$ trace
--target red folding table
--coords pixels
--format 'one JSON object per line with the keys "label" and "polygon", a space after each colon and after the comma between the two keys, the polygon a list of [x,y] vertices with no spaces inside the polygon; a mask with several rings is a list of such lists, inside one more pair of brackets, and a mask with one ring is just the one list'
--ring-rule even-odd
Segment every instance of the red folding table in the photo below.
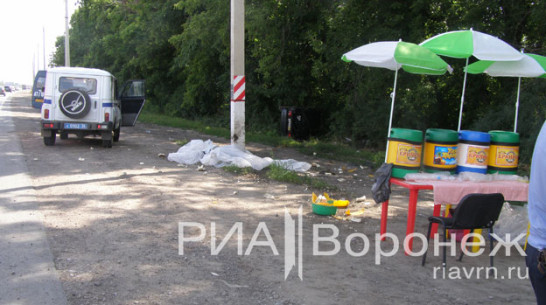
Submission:
{"label": "red folding table", "polygon": [[[409,190],[408,212],[407,219],[406,238],[414,232],[418,194],[419,190],[433,190],[434,198],[434,203],[433,216],[440,216],[441,210],[441,204],[456,204],[466,195],[472,193],[502,193],[506,201],[527,201],[528,191],[528,183],[519,181],[454,181],[436,180],[412,182],[395,178],[390,178],[389,183],[401,186]],[[388,200],[383,203],[382,209],[380,230],[381,240],[385,240],[384,234],[386,233],[389,201]],[[408,250],[413,251],[413,238],[409,238],[408,243]],[[437,224],[433,224],[431,235],[437,234]]]}

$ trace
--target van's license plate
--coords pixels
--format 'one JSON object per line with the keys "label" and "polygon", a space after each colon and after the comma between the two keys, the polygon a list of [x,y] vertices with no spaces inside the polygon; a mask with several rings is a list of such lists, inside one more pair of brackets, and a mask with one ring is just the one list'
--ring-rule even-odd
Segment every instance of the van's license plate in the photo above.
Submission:
{"label": "van's license plate", "polygon": [[64,123],[64,128],[67,129],[86,129],[88,128],[88,124],[78,123]]}

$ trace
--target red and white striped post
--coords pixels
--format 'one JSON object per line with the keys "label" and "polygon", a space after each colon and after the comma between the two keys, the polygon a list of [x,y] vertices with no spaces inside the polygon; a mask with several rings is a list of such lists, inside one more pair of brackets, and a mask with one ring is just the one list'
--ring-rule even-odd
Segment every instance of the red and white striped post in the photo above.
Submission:
{"label": "red and white striped post", "polygon": [[231,0],[231,83],[231,101],[230,105],[231,115],[231,144],[236,146],[244,150],[245,148],[245,80],[244,57],[244,0]]}
{"label": "red and white striped post", "polygon": [[244,102],[245,100],[245,76],[237,75],[236,74],[233,78],[233,87],[231,100],[235,102]]}

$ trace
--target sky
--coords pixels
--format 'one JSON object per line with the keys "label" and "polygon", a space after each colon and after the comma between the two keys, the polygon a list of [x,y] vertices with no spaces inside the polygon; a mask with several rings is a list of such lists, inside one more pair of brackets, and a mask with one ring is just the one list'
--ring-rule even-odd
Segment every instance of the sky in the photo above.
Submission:
{"label": "sky", "polygon": [[[0,82],[11,82],[32,85],[33,79],[33,66],[36,72],[44,67],[44,31],[45,33],[45,55],[46,67],[48,66],[50,57],[54,51],[56,38],[65,34],[65,0],[0,0],[0,29],[2,34],[0,40]],[[77,0],[68,0],[68,10],[70,15],[75,11]]]}

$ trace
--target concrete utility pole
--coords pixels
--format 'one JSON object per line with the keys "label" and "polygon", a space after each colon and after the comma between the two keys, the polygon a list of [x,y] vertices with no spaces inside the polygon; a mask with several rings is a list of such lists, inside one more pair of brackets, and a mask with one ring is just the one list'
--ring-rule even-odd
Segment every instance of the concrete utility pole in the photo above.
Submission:
{"label": "concrete utility pole", "polygon": [[245,150],[245,73],[244,50],[244,0],[231,0],[231,88],[231,144]]}
{"label": "concrete utility pole", "polygon": [[43,44],[42,42],[43,48],[43,70],[46,70],[46,63],[45,46],[45,27],[43,27]]}
{"label": "concrete utility pole", "polygon": [[65,65],[66,67],[70,67],[70,57],[69,38],[69,24],[68,5],[68,0],[65,0]]}

